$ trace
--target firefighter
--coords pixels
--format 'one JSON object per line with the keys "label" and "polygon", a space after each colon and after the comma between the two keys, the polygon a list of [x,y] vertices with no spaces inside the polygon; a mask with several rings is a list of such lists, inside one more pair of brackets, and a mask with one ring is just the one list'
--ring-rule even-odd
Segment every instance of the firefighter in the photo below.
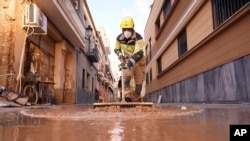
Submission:
{"label": "firefighter", "polygon": [[142,36],[134,30],[134,22],[132,17],[128,16],[127,16],[122,19],[120,26],[122,30],[122,33],[117,36],[116,40],[115,47],[114,51],[123,65],[124,63],[127,68],[127,69],[123,71],[128,71],[128,75],[124,76],[124,85],[125,89],[130,87],[130,81],[133,76],[135,85],[133,90],[129,89],[131,90],[127,95],[125,92],[125,100],[128,102],[137,102],[141,101],[142,98],[140,96],[142,88],[142,85],[145,78],[145,68],[146,60],[144,54],[144,42]]}

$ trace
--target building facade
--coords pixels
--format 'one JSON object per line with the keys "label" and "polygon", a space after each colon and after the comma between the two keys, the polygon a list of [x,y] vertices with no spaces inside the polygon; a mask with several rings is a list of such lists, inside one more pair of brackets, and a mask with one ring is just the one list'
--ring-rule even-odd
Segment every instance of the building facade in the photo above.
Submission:
{"label": "building facade", "polygon": [[151,8],[151,12],[145,28],[145,35],[146,47],[145,52],[147,56],[146,79],[146,99],[149,101],[157,102],[161,96],[161,102],[171,102],[176,103],[183,102],[187,103],[192,102],[202,102],[206,103],[221,102],[239,102],[250,101],[250,90],[248,86],[250,85],[250,23],[250,5],[249,0],[227,1],[229,0],[187,0],[183,1],[177,0],[155,0]]}
{"label": "building facade", "polygon": [[115,101],[115,96],[116,90],[114,86],[115,84],[114,75],[111,67],[111,63],[108,57],[111,53],[109,40],[103,27],[97,27],[98,36],[100,37],[100,41],[99,43],[103,45],[101,45],[100,54],[100,61],[97,65],[98,75],[98,84],[100,91],[99,95],[97,95],[96,100],[96,102],[111,102]]}
{"label": "building facade", "polygon": [[1,12],[0,41],[1,45],[0,50],[0,75],[1,73],[0,81],[1,85],[13,90],[21,92],[31,74],[39,77],[39,81],[48,82],[53,82],[50,88],[53,90],[53,94],[56,98],[57,104],[64,103],[91,103],[95,101],[95,95],[99,93],[99,87],[97,82],[98,70],[96,66],[99,62],[100,57],[98,53],[102,45],[97,45],[101,39],[96,29],[86,2],[85,0],[65,0],[67,1],[57,0],[44,2],[43,0],[24,1],[22,0],[11,0],[9,1],[1,1],[0,5],[2,8]]}

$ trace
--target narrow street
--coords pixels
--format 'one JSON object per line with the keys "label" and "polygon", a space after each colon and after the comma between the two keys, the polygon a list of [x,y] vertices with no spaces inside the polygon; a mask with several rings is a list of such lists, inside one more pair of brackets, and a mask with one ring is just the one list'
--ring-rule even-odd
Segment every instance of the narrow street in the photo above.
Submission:
{"label": "narrow street", "polygon": [[[244,141],[241,137],[249,139],[250,131],[250,15],[250,0],[129,0],[125,1],[63,0],[0,0],[0,45],[0,141]],[[145,107],[127,107],[112,106],[94,108],[94,104],[112,104],[118,101],[140,103]],[[147,107],[145,102],[154,103],[154,107]]]}
{"label": "narrow street", "polygon": [[206,141],[229,141],[229,126],[232,124],[245,124],[250,123],[250,104],[161,104],[156,107],[157,110],[153,110],[148,112],[144,112],[138,109],[134,110],[129,108],[122,112],[109,112],[95,111],[91,105],[71,105],[49,106],[37,106],[15,107],[1,108],[0,113],[0,141],[29,141],[33,140],[40,141],[48,140],[59,141],[63,140],[66,141],[98,140],[113,141],[139,140],[143,141],[150,140],[187,141],[199,140]]}

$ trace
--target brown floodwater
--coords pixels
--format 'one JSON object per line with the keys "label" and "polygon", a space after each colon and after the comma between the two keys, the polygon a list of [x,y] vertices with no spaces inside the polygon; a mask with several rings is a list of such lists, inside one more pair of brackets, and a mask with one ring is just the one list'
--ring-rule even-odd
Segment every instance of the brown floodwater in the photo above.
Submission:
{"label": "brown floodwater", "polygon": [[0,141],[83,141],[149,141],[151,140],[156,141],[160,140],[173,141],[229,141],[229,124],[250,124],[250,105],[246,104],[209,104],[189,104],[184,106],[179,104],[164,104],[159,107],[153,108],[146,108],[142,107],[122,109],[117,108],[95,109],[86,105],[70,105],[26,108],[22,108],[15,110],[0,112]]}

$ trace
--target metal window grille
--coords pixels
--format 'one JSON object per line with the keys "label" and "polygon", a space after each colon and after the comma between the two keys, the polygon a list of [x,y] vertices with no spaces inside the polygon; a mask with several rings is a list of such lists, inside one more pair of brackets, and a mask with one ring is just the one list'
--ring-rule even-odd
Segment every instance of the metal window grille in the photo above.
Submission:
{"label": "metal window grille", "polygon": [[245,5],[250,2],[250,0],[212,0],[213,14],[214,24],[214,28],[216,28],[217,27],[223,23],[229,18],[242,8]]}

